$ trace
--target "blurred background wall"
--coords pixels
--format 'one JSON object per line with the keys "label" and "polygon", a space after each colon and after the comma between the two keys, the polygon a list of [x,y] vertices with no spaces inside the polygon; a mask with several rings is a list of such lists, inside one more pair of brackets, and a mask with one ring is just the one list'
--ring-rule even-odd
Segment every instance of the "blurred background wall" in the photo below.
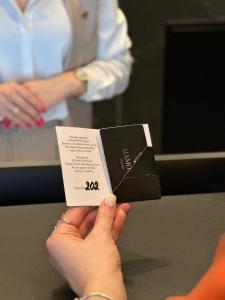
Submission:
{"label": "blurred background wall", "polygon": [[122,96],[109,101],[105,101],[94,104],[93,124],[95,128],[99,128],[114,125],[138,123],[142,123],[146,122],[150,124],[152,137],[156,152],[160,152],[161,146],[162,114],[163,84],[164,44],[164,27],[165,21],[173,19],[206,18],[224,18],[225,14],[225,2],[220,0],[191,0],[187,1],[181,0],[143,0],[139,1],[131,0],[120,0],[120,5],[124,12],[128,20],[129,28],[129,34],[133,42],[132,53],[135,59],[132,76],[128,90]]}

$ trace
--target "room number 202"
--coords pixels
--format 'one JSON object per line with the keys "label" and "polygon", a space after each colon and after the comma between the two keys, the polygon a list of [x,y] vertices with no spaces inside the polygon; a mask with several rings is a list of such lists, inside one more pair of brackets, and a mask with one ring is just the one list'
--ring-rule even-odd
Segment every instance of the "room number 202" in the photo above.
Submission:
{"label": "room number 202", "polygon": [[86,186],[85,190],[99,190],[98,181],[94,181],[96,182],[93,181],[89,182],[90,181],[86,181]]}

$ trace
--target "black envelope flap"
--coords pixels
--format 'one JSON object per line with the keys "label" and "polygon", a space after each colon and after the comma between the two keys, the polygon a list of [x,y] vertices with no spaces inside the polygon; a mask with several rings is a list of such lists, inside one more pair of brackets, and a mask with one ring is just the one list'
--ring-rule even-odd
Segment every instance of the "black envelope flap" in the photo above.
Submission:
{"label": "black envelope flap", "polygon": [[143,125],[137,124],[138,125],[133,125],[103,129],[100,130],[101,137],[108,171],[113,193],[115,193],[118,197],[118,201],[132,201],[153,199],[160,198],[161,194],[160,184],[155,162],[153,149],[148,141]]}
{"label": "black envelope flap", "polygon": [[130,177],[124,178],[123,182],[118,187],[113,193],[117,196],[118,202],[128,202],[137,201],[148,200],[157,199],[161,198],[161,191],[159,177],[158,175],[154,175],[148,174],[148,175],[137,177]]}
{"label": "black envelope flap", "polygon": [[145,147],[145,148],[136,159],[133,166],[127,174],[126,178],[127,176],[131,177],[147,175],[149,174],[154,175],[158,174],[157,171],[154,156],[153,148],[151,147]]}
{"label": "black envelope flap", "polygon": [[145,134],[143,126],[138,124],[138,125],[123,126],[119,127],[105,128],[100,130],[100,133],[102,141],[105,157],[110,179],[113,190],[130,169],[133,166],[134,162],[143,150],[147,147]]}
{"label": "black envelope flap", "polygon": [[161,197],[161,193],[160,182],[155,163],[153,148],[151,147],[146,147],[140,154],[136,159],[133,166],[126,174],[113,191],[118,197],[119,201],[130,201],[147,200],[156,199]]}

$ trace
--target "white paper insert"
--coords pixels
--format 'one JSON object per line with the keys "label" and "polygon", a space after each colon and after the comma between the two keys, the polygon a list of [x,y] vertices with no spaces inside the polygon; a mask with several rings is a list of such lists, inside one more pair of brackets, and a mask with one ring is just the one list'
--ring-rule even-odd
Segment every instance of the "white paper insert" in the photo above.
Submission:
{"label": "white paper insert", "polygon": [[66,200],[68,206],[92,206],[99,205],[105,195],[112,192],[108,180],[108,173],[102,160],[102,154],[100,151],[98,144],[98,130],[94,129],[89,129],[69,127],[57,127],[56,128],[61,162]]}

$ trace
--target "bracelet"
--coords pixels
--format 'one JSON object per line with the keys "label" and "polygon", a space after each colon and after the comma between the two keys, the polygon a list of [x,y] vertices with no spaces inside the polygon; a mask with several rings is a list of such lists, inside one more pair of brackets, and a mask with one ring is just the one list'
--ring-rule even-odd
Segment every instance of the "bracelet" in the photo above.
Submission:
{"label": "bracelet", "polygon": [[97,292],[93,292],[89,294],[88,295],[76,298],[73,300],[86,300],[90,298],[90,297],[94,297],[95,296],[99,297],[103,299],[110,300],[112,300],[110,297],[102,293]]}

